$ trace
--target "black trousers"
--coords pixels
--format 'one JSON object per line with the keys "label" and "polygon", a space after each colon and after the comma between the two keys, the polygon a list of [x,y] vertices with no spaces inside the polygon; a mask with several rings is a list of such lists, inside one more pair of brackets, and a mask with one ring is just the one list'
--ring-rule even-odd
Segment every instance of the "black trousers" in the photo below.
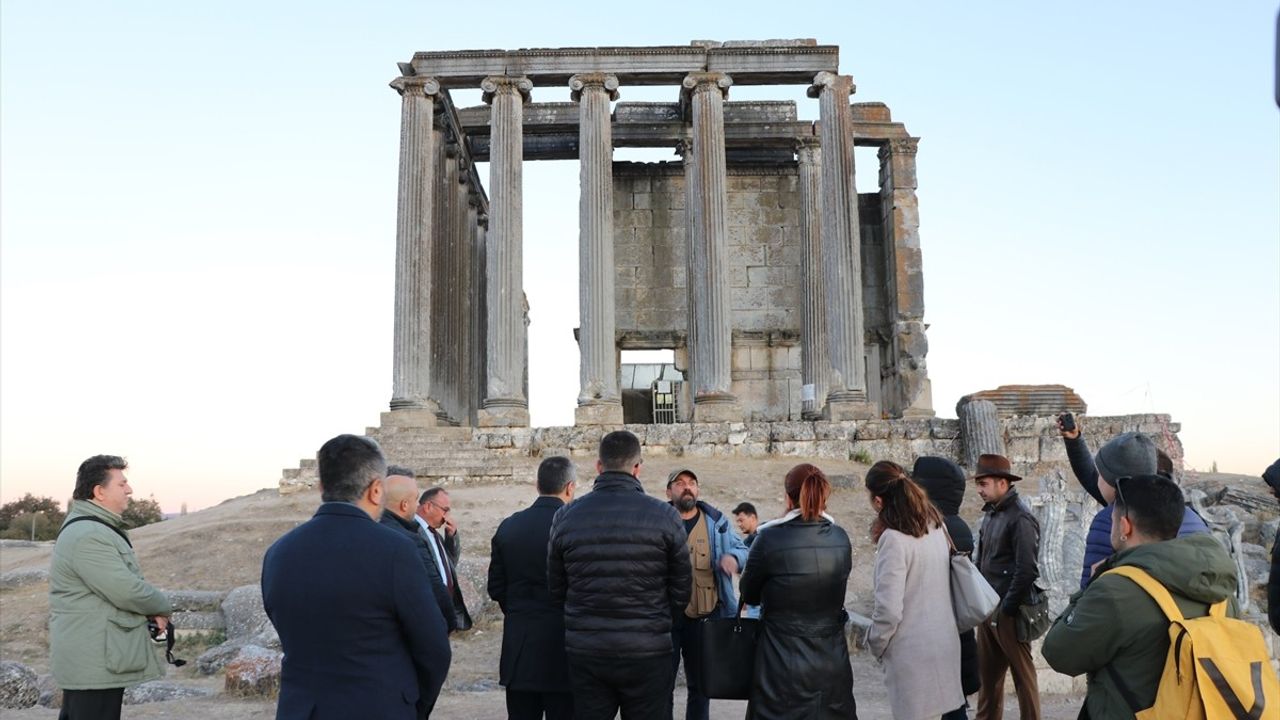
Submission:
{"label": "black trousers", "polygon": [[700,668],[700,658],[703,651],[698,630],[699,619],[689,619],[681,613],[673,620],[672,637],[673,656],[671,670],[673,686],[680,662],[683,655],[687,692],[685,720],[709,720],[709,700],[700,690],[700,681],[698,675]]}
{"label": "black trousers", "polygon": [[59,720],[120,720],[124,687],[107,689],[87,690],[64,690]]}
{"label": "black trousers", "polygon": [[572,720],[574,706],[572,693],[568,691],[562,692],[547,692],[523,691],[506,689],[506,704],[508,720],[543,720],[544,716],[546,720]]}
{"label": "black trousers", "polygon": [[620,709],[622,720],[667,720],[670,716],[672,688],[671,654],[663,654],[640,658],[623,658],[604,656],[569,655],[570,682],[573,692],[574,714],[575,720],[613,720]]}

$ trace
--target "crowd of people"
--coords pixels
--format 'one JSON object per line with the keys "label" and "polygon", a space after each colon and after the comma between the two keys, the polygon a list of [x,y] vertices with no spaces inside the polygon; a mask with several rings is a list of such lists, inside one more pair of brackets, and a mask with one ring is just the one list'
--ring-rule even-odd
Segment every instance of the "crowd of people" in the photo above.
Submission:
{"label": "crowd of people", "polygon": [[[849,532],[826,511],[833,485],[818,466],[799,463],[781,479],[785,513],[767,522],[745,501],[727,514],[702,499],[698,473],[683,467],[666,476],[665,501],[644,492],[641,442],[630,432],[616,430],[600,440],[591,492],[579,495],[576,465],[566,457],[547,457],[538,468],[534,503],[502,521],[492,538],[486,591],[505,615],[498,675],[511,719],[673,719],[674,685],[683,666],[686,720],[709,718],[710,702],[703,672],[729,660],[698,631],[708,619],[744,617],[759,624],[746,715],[749,719],[857,718],[845,605],[853,554]],[[1012,674],[1021,719],[1040,718],[1039,694],[1030,643],[1046,631],[1042,655],[1059,672],[1089,677],[1081,718],[1131,718],[1156,704],[1170,649],[1170,619],[1235,617],[1236,564],[1184,500],[1167,458],[1143,434],[1124,433],[1091,454],[1077,427],[1060,427],[1072,468],[1084,489],[1102,506],[1091,526],[1079,590],[1050,628],[1039,574],[1040,524],[1016,490],[1021,478],[1002,455],[981,455],[972,476],[946,457],[919,457],[910,470],[891,461],[876,462],[864,476],[875,554],[871,616],[864,642],[880,665],[895,720],[965,719],[974,694],[978,720],[1002,718],[1005,677]],[[450,634],[473,624],[456,574],[461,544],[448,491],[438,487],[420,493],[412,469],[388,464],[376,441],[343,434],[324,443],[317,456],[322,503],[313,518],[276,540],[262,560],[262,600],[284,648],[277,718],[429,718],[451,664]],[[123,687],[163,674],[151,640],[166,633],[170,602],[143,578],[120,516],[130,495],[123,458],[96,455],[80,466],[71,510],[55,547],[50,576],[51,671],[64,692],[61,719],[119,718]],[[952,606],[955,559],[970,557],[999,600],[987,620],[961,632]],[[1276,684],[1269,663],[1252,697],[1235,697],[1243,717],[1261,717]],[[977,540],[958,512],[970,483],[984,504]],[[1279,460],[1263,476],[1280,497]],[[1279,615],[1273,586],[1271,620]]]}

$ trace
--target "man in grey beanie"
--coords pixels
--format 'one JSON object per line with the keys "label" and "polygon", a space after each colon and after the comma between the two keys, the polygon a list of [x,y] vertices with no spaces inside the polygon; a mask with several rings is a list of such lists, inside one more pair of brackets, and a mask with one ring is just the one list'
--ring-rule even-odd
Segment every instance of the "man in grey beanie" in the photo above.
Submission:
{"label": "man in grey beanie", "polygon": [[[1110,440],[1100,448],[1096,456],[1091,458],[1087,444],[1082,436],[1077,416],[1077,427],[1072,430],[1064,430],[1059,419],[1059,427],[1073,472],[1084,490],[1104,507],[1093,518],[1087,534],[1080,586],[1084,588],[1092,578],[1095,567],[1113,553],[1110,538],[1112,519],[1112,503],[1115,498],[1115,483],[1117,478],[1157,474],[1158,451],[1151,439],[1139,432],[1125,432]],[[1209,531],[1203,520],[1190,508],[1186,508],[1179,536]]]}

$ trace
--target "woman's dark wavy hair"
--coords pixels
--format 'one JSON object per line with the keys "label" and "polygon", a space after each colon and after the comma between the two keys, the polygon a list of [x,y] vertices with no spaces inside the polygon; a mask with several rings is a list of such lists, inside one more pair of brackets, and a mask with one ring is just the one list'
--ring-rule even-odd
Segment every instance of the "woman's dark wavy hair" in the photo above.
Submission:
{"label": "woman's dark wavy hair", "polygon": [[929,500],[925,491],[909,477],[904,468],[890,461],[879,461],[870,468],[865,479],[865,486],[874,496],[881,499],[882,507],[872,527],[872,539],[878,542],[885,529],[892,529],[912,537],[921,537],[927,534],[932,527],[940,527],[942,523],[941,515]]}
{"label": "woman's dark wavy hair", "polygon": [[787,474],[785,480],[785,490],[794,507],[800,510],[802,519],[806,521],[817,520],[826,507],[827,501],[831,493],[831,485],[825,474],[813,464],[803,463],[792,468]]}

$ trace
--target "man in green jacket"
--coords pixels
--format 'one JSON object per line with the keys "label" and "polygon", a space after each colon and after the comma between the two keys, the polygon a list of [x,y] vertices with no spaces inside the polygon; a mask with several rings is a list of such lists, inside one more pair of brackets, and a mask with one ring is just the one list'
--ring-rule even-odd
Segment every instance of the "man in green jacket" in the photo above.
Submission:
{"label": "man in green jacket", "polygon": [[50,639],[52,675],[64,692],[60,720],[120,719],[124,687],[163,676],[164,668],[151,641],[147,625],[150,618],[164,631],[172,608],[168,597],[145,581],[120,516],[128,505],[132,489],[123,473],[128,464],[118,456],[97,455],[84,461],[78,469],[73,503],[56,542],[50,567]]}
{"label": "man in green jacket", "polygon": [[[1089,674],[1084,715],[1092,720],[1133,719],[1136,714],[1125,698],[1127,694],[1141,710],[1153,706],[1170,645],[1167,618],[1152,598],[1131,579],[1105,571],[1120,566],[1139,567],[1167,588],[1186,618],[1205,617],[1211,604],[1234,596],[1237,579],[1235,564],[1221,544],[1210,533],[1177,537],[1184,513],[1184,496],[1174,481],[1163,476],[1144,475],[1118,479],[1110,540],[1116,552],[1099,566],[1093,582],[1072,596],[1065,612],[1057,619],[1045,639],[1041,653],[1052,668],[1067,675]],[[1228,604],[1228,615],[1236,617],[1234,602]]]}

